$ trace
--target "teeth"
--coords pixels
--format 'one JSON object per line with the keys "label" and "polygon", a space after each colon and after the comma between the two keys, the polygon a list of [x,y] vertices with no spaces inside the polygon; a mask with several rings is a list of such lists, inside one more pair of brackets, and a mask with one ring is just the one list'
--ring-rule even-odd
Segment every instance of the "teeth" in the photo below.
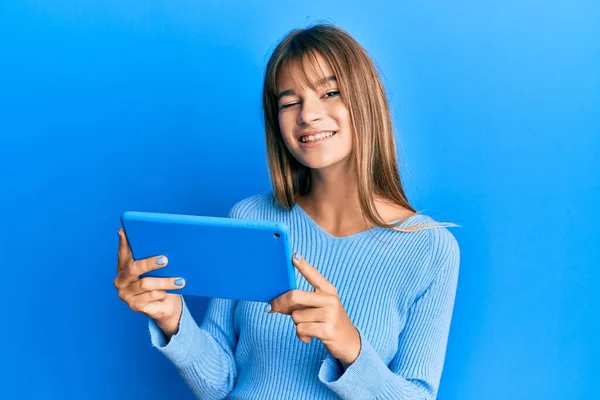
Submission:
{"label": "teeth", "polygon": [[303,143],[310,142],[333,136],[334,132],[323,132],[325,133],[320,133],[315,135],[303,136],[300,139]]}

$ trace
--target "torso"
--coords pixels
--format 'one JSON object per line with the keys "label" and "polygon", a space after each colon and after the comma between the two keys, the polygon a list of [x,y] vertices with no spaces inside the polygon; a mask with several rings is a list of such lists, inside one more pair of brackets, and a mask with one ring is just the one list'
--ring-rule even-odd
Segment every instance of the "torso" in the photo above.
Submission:
{"label": "torso", "polygon": [[[345,310],[354,325],[361,330],[361,335],[374,349],[385,365],[390,365],[399,350],[399,338],[408,320],[410,306],[431,282],[435,272],[429,262],[431,230],[407,235],[387,230],[377,230],[377,236],[369,234],[351,236],[345,232],[334,238],[323,233],[299,210],[288,211],[274,206],[270,196],[250,198],[232,217],[283,222],[289,227],[291,247],[305,258],[330,282],[336,287]],[[307,345],[297,339],[295,324],[289,316],[276,313],[271,315],[264,313],[264,303],[240,301],[234,309],[233,327],[238,340],[234,357],[238,373],[236,385],[228,398],[235,399],[247,398],[252,391],[262,390],[260,398],[281,398],[284,391],[314,399],[332,399],[339,398],[318,380],[324,360],[330,355],[321,341],[314,339]],[[379,211],[387,222],[413,214],[398,207],[389,206]],[[315,290],[299,272],[294,271],[299,290]],[[365,230],[358,226],[357,231]]]}

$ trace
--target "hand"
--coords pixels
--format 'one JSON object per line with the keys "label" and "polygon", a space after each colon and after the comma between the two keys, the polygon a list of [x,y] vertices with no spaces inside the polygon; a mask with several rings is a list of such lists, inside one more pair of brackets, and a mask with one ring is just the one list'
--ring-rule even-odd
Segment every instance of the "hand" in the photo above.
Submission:
{"label": "hand", "polygon": [[299,271],[315,289],[313,292],[297,290],[292,290],[278,297],[271,302],[271,313],[278,312],[282,314],[291,315],[292,319],[296,325],[296,333],[299,339],[308,344],[312,337],[319,338],[332,356],[336,358],[346,365],[352,364],[358,356],[361,348],[360,335],[350,320],[340,301],[336,288],[302,257],[298,255],[300,260],[293,259],[294,265]]}
{"label": "hand", "polygon": [[133,310],[144,314],[154,319],[169,338],[178,331],[179,321],[182,309],[182,303],[180,295],[168,293],[165,290],[180,289],[186,284],[183,280],[177,281],[182,285],[176,285],[177,278],[162,278],[150,277],[140,278],[139,276],[151,270],[162,268],[167,265],[168,261],[166,257],[159,256],[133,261],[132,253],[123,230],[119,229],[120,242],[118,251],[117,276],[114,280],[114,284],[118,291],[119,297]]}

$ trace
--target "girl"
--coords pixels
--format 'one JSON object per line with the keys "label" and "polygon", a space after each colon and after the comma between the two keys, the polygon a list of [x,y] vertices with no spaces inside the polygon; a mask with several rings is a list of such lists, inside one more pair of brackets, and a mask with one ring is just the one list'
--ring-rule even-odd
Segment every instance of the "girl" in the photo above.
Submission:
{"label": "girl", "polygon": [[199,399],[266,399],[435,399],[444,361],[458,277],[459,247],[453,235],[445,228],[455,224],[438,223],[413,209],[406,197],[398,171],[390,113],[382,83],[368,54],[349,34],[333,26],[321,25],[291,32],[278,44],[268,63],[264,80],[263,99],[268,161],[273,187],[272,192],[247,198],[232,206],[230,217],[284,222],[290,227],[298,287],[266,304],[212,298],[200,327],[193,319],[181,296],[164,292],[183,286],[183,279],[139,278],[141,273],[167,265],[165,256],[134,261],[121,229],[118,269],[115,285],[121,297],[131,308],[150,316],[151,343],[173,363]]}

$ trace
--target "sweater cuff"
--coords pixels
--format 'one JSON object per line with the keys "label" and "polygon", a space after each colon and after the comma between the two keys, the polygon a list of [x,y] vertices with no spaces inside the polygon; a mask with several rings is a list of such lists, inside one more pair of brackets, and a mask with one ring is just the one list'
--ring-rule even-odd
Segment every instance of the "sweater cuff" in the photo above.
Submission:
{"label": "sweater cuff", "polygon": [[201,335],[200,329],[194,320],[189,311],[185,302],[182,296],[182,313],[180,319],[178,332],[167,341],[166,336],[154,319],[149,318],[149,329],[152,345],[156,348],[177,366],[182,366],[186,364],[192,354],[192,350],[198,347]]}
{"label": "sweater cuff", "polygon": [[329,353],[320,368],[319,374],[319,378],[322,383],[343,399],[368,398],[376,398],[380,392],[389,372],[387,367],[377,352],[365,339],[359,329],[361,340],[361,349],[356,360],[344,371],[340,362]]}
{"label": "sweater cuff", "polygon": [[202,393],[207,398],[224,398],[231,389],[236,374],[235,367],[229,360],[224,359],[223,350],[211,334],[198,326],[189,311],[182,297],[183,306],[178,332],[167,342],[165,334],[153,318],[148,322],[152,345],[172,362],[196,394]]}

